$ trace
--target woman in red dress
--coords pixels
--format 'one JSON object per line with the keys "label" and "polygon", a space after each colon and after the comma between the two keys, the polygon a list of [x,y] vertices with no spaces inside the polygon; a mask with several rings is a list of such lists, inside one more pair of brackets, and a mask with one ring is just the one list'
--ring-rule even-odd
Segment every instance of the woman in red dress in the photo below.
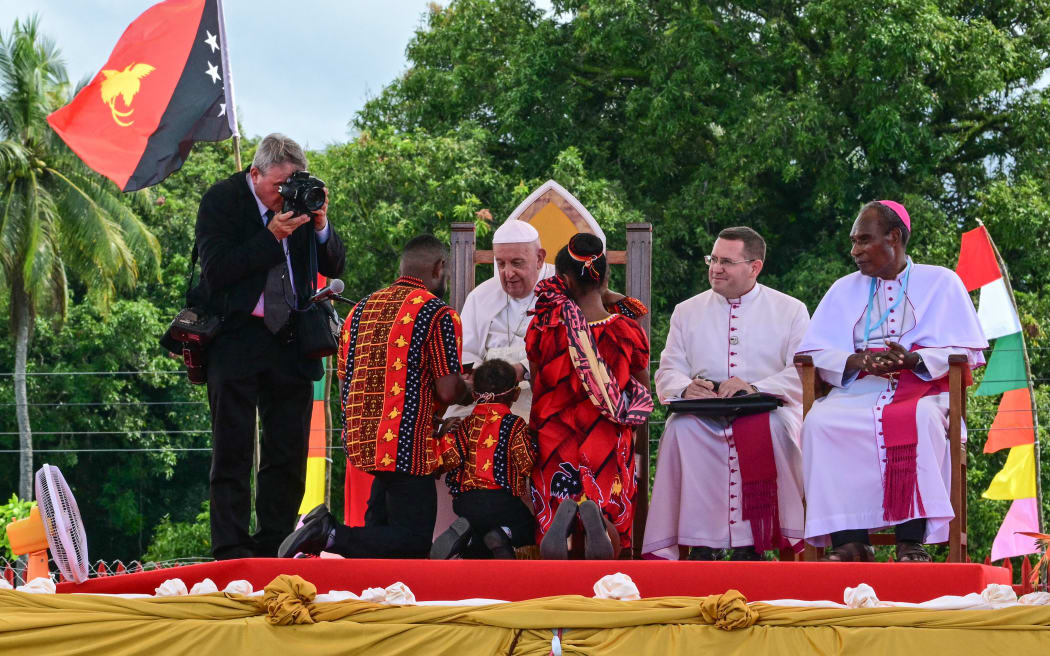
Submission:
{"label": "woman in red dress", "polygon": [[579,233],[555,257],[556,276],[538,283],[536,312],[525,339],[532,377],[533,398],[530,425],[538,441],[538,457],[532,474],[533,496],[543,557],[567,558],[566,537],[573,531],[578,513],[584,532],[587,558],[611,558],[623,548],[630,548],[636,486],[632,426],[645,423],[653,407],[649,389],[649,339],[634,320],[619,314],[610,314],[603,305],[601,290],[608,269],[602,242],[594,235]]}

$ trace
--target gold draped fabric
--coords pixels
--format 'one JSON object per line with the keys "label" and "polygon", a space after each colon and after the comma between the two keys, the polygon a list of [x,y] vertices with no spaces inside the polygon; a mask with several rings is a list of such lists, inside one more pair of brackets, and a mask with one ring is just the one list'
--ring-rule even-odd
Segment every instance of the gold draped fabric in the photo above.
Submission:
{"label": "gold draped fabric", "polygon": [[996,610],[937,611],[906,608],[844,609],[749,605],[737,591],[709,597],[665,597],[626,602],[563,596],[484,606],[391,606],[358,601],[316,603],[314,587],[297,576],[281,575],[270,584],[261,598],[219,593],[194,596],[130,599],[109,596],[32,594],[0,590],[0,654],[192,654],[291,653],[321,656],[352,653],[385,654],[513,654],[517,656],[546,656],[551,650],[552,629],[565,628],[561,641],[563,654],[619,655],[692,653],[749,654],[817,653],[826,654],[945,653],[1041,653],[1050,642],[1050,606],[1019,606]]}

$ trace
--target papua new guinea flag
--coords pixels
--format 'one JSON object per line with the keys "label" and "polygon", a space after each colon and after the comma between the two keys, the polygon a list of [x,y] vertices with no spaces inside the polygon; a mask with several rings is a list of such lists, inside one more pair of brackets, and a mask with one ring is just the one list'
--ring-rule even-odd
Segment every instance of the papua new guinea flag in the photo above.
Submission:
{"label": "papua new guinea flag", "polygon": [[220,0],[167,0],[149,8],[125,30],[102,70],[68,104],[47,117],[51,127],[88,166],[114,181],[124,191],[133,191],[158,183],[182,166],[194,141],[223,141],[237,132]]}

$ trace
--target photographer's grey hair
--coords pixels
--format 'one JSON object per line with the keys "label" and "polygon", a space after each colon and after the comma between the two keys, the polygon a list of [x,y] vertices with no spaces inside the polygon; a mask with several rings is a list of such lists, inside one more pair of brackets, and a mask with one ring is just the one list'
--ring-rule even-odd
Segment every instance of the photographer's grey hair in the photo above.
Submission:
{"label": "photographer's grey hair", "polygon": [[306,157],[300,145],[290,138],[280,133],[272,133],[263,138],[259,144],[253,159],[252,165],[264,174],[272,166],[289,162],[293,163],[301,170],[307,168]]}

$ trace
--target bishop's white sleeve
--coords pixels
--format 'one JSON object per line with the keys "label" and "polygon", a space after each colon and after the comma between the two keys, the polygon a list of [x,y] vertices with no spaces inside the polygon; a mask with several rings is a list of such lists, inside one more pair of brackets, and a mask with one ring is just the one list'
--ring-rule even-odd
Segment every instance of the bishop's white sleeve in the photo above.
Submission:
{"label": "bishop's white sleeve", "polygon": [[680,396],[685,389],[691,383],[693,376],[693,367],[689,361],[688,348],[686,341],[685,319],[680,305],[675,308],[672,314],[666,343],[660,359],[660,366],[655,375],[654,381],[658,397],[663,401],[669,398]]}
{"label": "bishop's white sleeve", "polygon": [[467,297],[464,304],[463,310],[460,314],[462,319],[463,329],[462,362],[478,365],[484,360],[485,347],[484,347],[481,327],[484,320],[477,301],[478,294],[471,292]]}
{"label": "bishop's white sleeve", "polygon": [[812,358],[818,374],[825,382],[836,387],[848,387],[859,374],[859,370],[846,371],[846,362],[851,354],[846,352],[832,349],[823,349],[807,352]]}
{"label": "bishop's white sleeve", "polygon": [[802,388],[793,359],[796,352],[808,328],[810,319],[806,308],[801,302],[795,306],[795,311],[786,327],[789,331],[789,337],[785,345],[784,358],[784,367],[776,373],[761,380],[751,382],[759,391],[782,396],[792,405],[801,406],[802,398]]}
{"label": "bishop's white sleeve", "polygon": [[915,373],[920,379],[929,381],[939,379],[948,374],[949,368],[948,359],[950,355],[957,354],[965,355],[971,368],[978,366],[984,362],[982,350],[964,348],[946,347],[944,348],[923,348],[916,350],[922,359],[922,364],[916,368]]}

